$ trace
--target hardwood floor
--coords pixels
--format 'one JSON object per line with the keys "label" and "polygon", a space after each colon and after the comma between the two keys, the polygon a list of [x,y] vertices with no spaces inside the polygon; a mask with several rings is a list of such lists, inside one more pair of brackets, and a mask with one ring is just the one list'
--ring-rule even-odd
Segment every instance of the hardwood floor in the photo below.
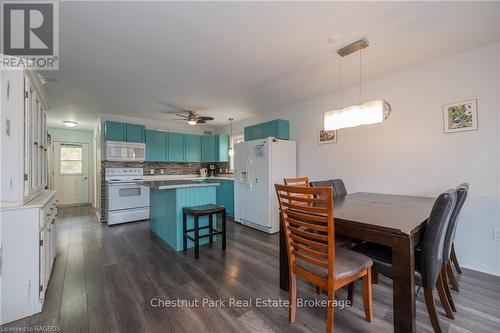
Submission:
{"label": "hardwood floor", "polygon": [[[228,221],[226,253],[220,251],[220,242],[200,247],[200,259],[195,261],[191,250],[186,253],[175,252],[149,232],[148,222],[139,222],[110,227],[97,221],[91,208],[87,206],[63,208],[59,209],[57,255],[43,310],[40,314],[5,325],[2,329],[59,325],[62,332],[282,332],[323,332],[326,324],[326,310],[319,307],[298,308],[296,324],[288,325],[288,311],[286,307],[256,307],[255,298],[286,300],[288,295],[279,289],[278,272],[278,235],[268,235]],[[463,275],[459,276],[460,292],[452,292],[457,310],[454,321],[447,318],[435,294],[439,318],[444,332],[500,332],[500,278],[464,269]],[[335,332],[392,332],[392,281],[379,275],[379,284],[373,286],[373,322],[365,322],[360,285],[356,286],[355,306],[335,310]],[[432,332],[422,292],[417,297],[417,332]],[[199,307],[151,307],[151,298],[175,300],[200,300]],[[327,299],[324,295],[319,297],[312,286],[299,280],[298,297],[310,299]],[[230,307],[229,298],[243,300],[254,299],[253,307]],[[209,300],[226,300],[225,307],[203,307],[202,298]],[[337,299],[347,299],[346,291],[338,290]]]}

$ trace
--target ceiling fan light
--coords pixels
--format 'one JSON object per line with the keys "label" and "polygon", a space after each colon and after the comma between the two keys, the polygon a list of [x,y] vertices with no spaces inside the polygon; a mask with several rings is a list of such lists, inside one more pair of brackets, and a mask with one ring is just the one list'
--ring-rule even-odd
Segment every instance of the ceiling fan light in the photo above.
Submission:
{"label": "ceiling fan light", "polygon": [[371,124],[380,123],[386,120],[390,115],[391,109],[389,104],[384,100],[373,100],[360,105],[356,105],[330,111],[324,113],[324,130],[335,130],[343,128],[347,128]]}
{"label": "ceiling fan light", "polygon": [[194,119],[188,119],[187,123],[192,126],[193,126],[197,124],[197,121]]}

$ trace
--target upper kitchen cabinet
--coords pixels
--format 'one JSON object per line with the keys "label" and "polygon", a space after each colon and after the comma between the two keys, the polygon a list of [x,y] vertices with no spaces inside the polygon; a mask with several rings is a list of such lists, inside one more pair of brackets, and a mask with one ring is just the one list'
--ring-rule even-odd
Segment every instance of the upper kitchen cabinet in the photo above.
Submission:
{"label": "upper kitchen cabinet", "polygon": [[218,134],[220,135],[216,135],[215,143],[216,155],[215,157],[217,162],[228,162],[229,160],[229,136],[224,134]]}
{"label": "upper kitchen cabinet", "polygon": [[185,162],[186,160],[185,136],[185,134],[179,133],[168,133],[168,161],[173,162]]}
{"label": "upper kitchen cabinet", "polygon": [[200,135],[196,135],[186,134],[185,137],[185,158],[186,162],[200,162],[202,158],[202,138]]}
{"label": "upper kitchen cabinet", "polygon": [[126,124],[124,123],[112,121],[106,121],[105,124],[105,137],[106,141],[126,141]]}
{"label": "upper kitchen cabinet", "polygon": [[208,135],[202,136],[202,162],[225,162],[229,161],[228,150],[229,152],[229,136],[224,134],[217,135]]}
{"label": "upper kitchen cabinet", "polygon": [[37,71],[27,70],[2,70],[0,78],[1,95],[0,104],[2,124],[6,124],[2,129],[0,142],[2,154],[9,157],[4,159],[0,162],[1,180],[1,206],[15,206],[25,204],[40,194],[47,184],[48,167],[48,145],[46,125],[46,111],[49,107],[46,94]]}
{"label": "upper kitchen cabinet", "polygon": [[146,152],[146,161],[166,161],[168,156],[167,145],[168,139],[168,135],[166,132],[150,130],[145,130]]}
{"label": "upper kitchen cabinet", "polygon": [[216,161],[215,136],[211,135],[205,135],[201,137],[202,156],[201,154],[202,160],[202,162],[214,162]]}
{"label": "upper kitchen cabinet", "polygon": [[145,141],[145,126],[143,125],[135,124],[131,124],[127,123],[126,126],[126,141],[129,142],[144,143]]}
{"label": "upper kitchen cabinet", "polygon": [[249,141],[271,137],[288,140],[290,139],[289,128],[289,121],[280,119],[275,120],[250,126],[244,128],[244,137],[245,141]]}
{"label": "upper kitchen cabinet", "polygon": [[105,121],[105,137],[106,141],[136,142],[143,143],[145,142],[145,129],[144,125],[135,124],[131,124],[113,121]]}

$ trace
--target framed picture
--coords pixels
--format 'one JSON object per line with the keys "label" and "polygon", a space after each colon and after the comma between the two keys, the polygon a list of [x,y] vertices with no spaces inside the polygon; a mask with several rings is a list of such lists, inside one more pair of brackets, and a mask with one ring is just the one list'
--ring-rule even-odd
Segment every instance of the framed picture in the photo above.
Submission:
{"label": "framed picture", "polygon": [[444,127],[444,132],[449,133],[478,130],[477,103],[476,98],[471,100],[465,101],[452,104],[444,105],[443,109]]}
{"label": "framed picture", "polygon": [[319,129],[318,132],[318,144],[322,144],[335,143],[337,142],[337,131],[335,130],[329,130]]}

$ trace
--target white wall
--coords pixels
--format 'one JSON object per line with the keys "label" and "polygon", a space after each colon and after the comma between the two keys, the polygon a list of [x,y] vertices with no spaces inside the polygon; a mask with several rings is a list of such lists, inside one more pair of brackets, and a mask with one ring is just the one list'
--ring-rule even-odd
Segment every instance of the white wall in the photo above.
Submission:
{"label": "white wall", "polygon": [[95,183],[95,151],[93,135],[93,131],[84,131],[72,129],[48,128],[48,131],[52,138],[53,142],[57,141],[68,142],[83,143],[87,143],[89,148],[89,201],[95,208],[95,193],[94,189]]}
{"label": "white wall", "polygon": [[[499,56],[500,44],[495,44],[447,59],[408,70],[363,84],[363,100],[379,99],[384,98],[392,105],[392,115],[386,123],[349,129],[339,130],[337,144],[317,145],[317,130],[322,127],[323,112],[341,106],[358,103],[358,87],[352,87],[341,94],[335,93],[308,100],[262,116],[235,123],[233,127],[234,134],[242,133],[245,126],[277,118],[288,119],[291,124],[291,138],[297,142],[297,163],[298,175],[307,175],[314,179],[343,178],[349,192],[362,191],[414,195],[434,196],[465,181],[470,183],[470,195],[464,207],[457,235],[456,244],[459,260],[464,266],[500,275],[500,242],[493,240],[493,226],[500,227],[499,187],[500,183],[500,167],[499,163],[500,143]],[[479,131],[443,134],[442,105],[465,100],[477,97],[479,126]],[[218,132],[228,132],[228,127],[223,127]]]}

